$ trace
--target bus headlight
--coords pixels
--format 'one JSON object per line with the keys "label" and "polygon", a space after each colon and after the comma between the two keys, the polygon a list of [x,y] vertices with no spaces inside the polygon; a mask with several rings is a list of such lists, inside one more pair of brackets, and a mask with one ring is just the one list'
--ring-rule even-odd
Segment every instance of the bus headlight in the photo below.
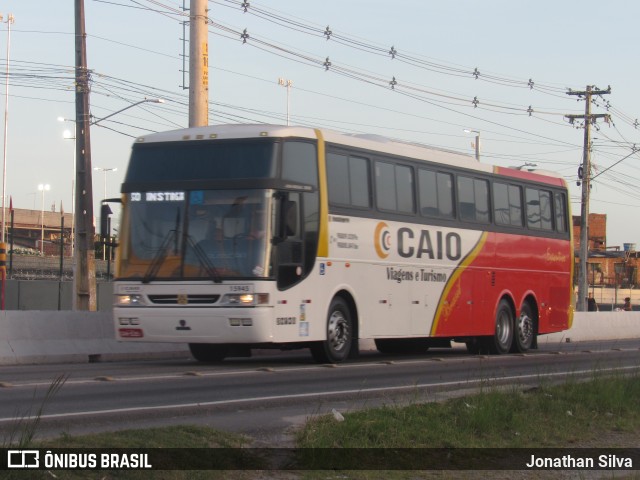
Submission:
{"label": "bus headlight", "polygon": [[115,306],[128,307],[141,306],[146,304],[142,296],[138,294],[131,295],[115,295]]}
{"label": "bus headlight", "polygon": [[269,295],[260,293],[258,294],[228,294],[224,295],[221,303],[228,305],[248,306],[257,305],[263,305],[268,304],[269,300]]}

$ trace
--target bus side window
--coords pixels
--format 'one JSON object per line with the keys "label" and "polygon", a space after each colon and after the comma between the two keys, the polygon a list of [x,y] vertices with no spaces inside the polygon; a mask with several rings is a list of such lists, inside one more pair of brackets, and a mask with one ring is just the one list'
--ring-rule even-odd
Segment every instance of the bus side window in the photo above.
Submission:
{"label": "bus side window", "polygon": [[460,213],[460,219],[464,221],[468,221],[486,223],[490,222],[489,201],[489,190],[487,181],[481,179],[468,177],[460,175],[458,178],[458,194]]}
{"label": "bus side window", "polygon": [[401,213],[415,213],[413,169],[411,167],[403,165],[396,165],[381,161],[375,161],[375,168],[376,194],[376,201],[378,208],[389,211],[393,211]]}
{"label": "bus side window", "polygon": [[453,217],[453,191],[452,187],[453,183],[451,174],[433,171],[420,168],[418,171],[419,197],[420,213],[424,216],[428,216]]}
{"label": "bus side window", "polygon": [[561,193],[555,193],[555,217],[556,231],[563,233],[567,231],[566,220],[566,208],[565,195]]}
{"label": "bus side window", "polygon": [[509,226],[522,227],[522,210],[521,189],[519,186],[504,184],[506,183],[495,182],[493,185],[493,199],[494,217],[496,224]]}

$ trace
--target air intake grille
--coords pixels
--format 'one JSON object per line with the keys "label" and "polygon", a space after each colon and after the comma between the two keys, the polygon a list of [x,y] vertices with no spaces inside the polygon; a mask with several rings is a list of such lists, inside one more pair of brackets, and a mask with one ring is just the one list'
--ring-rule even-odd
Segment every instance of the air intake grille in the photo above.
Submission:
{"label": "air intake grille", "polygon": [[219,301],[220,295],[214,294],[181,295],[173,294],[166,295],[149,295],[149,299],[153,304],[170,305],[203,305],[214,304]]}

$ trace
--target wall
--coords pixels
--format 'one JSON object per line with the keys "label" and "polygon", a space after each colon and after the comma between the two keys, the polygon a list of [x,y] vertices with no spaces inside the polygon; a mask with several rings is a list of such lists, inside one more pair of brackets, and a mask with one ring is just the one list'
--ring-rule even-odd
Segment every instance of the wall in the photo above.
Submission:
{"label": "wall", "polygon": [[[81,363],[117,360],[160,357],[189,357],[188,347],[183,344],[164,344],[125,342],[116,342],[114,335],[114,327],[111,313],[106,312],[14,311],[0,312],[0,365],[76,362]],[[567,342],[640,338],[640,312],[598,312],[590,313],[576,313],[572,327],[569,331],[540,336],[538,341],[540,345],[550,345]],[[373,348],[372,342],[368,342],[368,348]]]}
{"label": "wall", "polygon": [[71,362],[82,363],[127,359],[180,356],[184,358],[190,356],[185,344],[166,344],[122,343],[115,340],[113,318],[111,312],[31,311],[0,311],[0,365],[55,363]]}
{"label": "wall", "polygon": [[[72,310],[73,282],[69,281],[45,280],[7,280],[5,292],[5,310]],[[112,282],[97,282],[97,307],[99,311],[112,312],[113,295]]]}

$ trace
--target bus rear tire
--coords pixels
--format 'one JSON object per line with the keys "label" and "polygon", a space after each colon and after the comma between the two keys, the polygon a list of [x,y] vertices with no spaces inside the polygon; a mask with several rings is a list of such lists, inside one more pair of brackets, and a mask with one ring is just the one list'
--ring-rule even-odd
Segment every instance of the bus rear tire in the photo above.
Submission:
{"label": "bus rear tire", "polygon": [[509,352],[512,346],[514,334],[514,315],[513,310],[507,300],[504,299],[500,301],[496,314],[495,328],[493,337],[489,337],[491,342],[490,347],[491,352],[497,354],[504,354]]}
{"label": "bus rear tire", "polygon": [[310,348],[313,359],[319,363],[338,363],[346,360],[349,355],[351,349],[353,338],[353,323],[351,313],[347,304],[342,298],[337,297],[332,300],[327,317],[327,329],[326,333],[327,337],[326,341],[315,342]]}
{"label": "bus rear tire", "polygon": [[515,321],[515,327],[513,344],[512,348],[512,352],[523,353],[532,348],[534,344],[535,334],[535,325],[536,321],[531,307],[529,303],[524,303],[521,308],[520,315]]}
{"label": "bus rear tire", "polygon": [[226,358],[228,354],[228,347],[225,345],[217,344],[195,343],[190,343],[189,346],[190,352],[194,359],[200,362],[211,363],[220,362]]}

